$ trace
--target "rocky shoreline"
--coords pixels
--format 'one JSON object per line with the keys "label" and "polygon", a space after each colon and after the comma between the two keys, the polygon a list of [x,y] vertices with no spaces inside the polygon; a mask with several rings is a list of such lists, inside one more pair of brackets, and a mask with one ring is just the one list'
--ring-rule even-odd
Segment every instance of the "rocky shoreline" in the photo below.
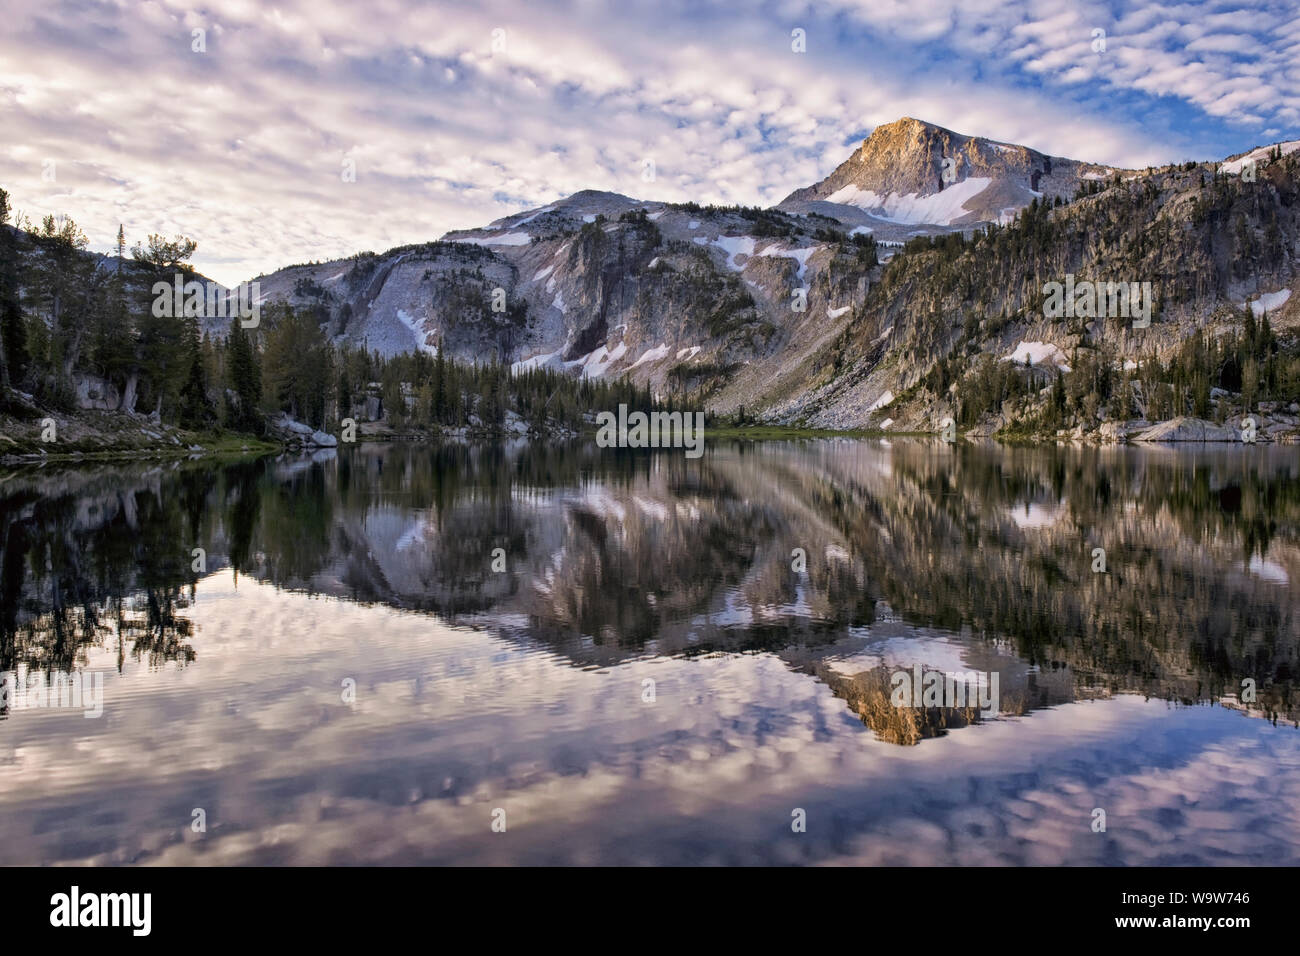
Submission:
{"label": "rocky shoreline", "polygon": [[[316,451],[338,448],[340,437],[280,414],[268,420],[266,439],[225,431],[191,432],[158,421],[156,416],[82,409],[75,413],[33,412],[23,418],[0,416],[0,464],[11,465],[59,461],[104,460],[265,453],[287,450]],[[961,437],[1019,443],[1151,444],[1243,444],[1300,443],[1300,414],[1289,408],[1256,412],[1253,438],[1236,418],[1222,423],[1184,415],[1159,422],[1142,419],[1103,422],[1095,429],[1062,429],[1053,434],[1018,433],[1007,428],[1008,422],[994,420],[957,432]],[[408,433],[391,428],[383,420],[359,423],[354,437],[357,442],[531,440],[525,422],[510,413],[501,432],[490,431],[474,421],[462,428]],[[919,421],[911,427],[901,425],[895,430],[899,437],[934,435],[936,430]],[[581,433],[567,429],[541,436],[546,440],[576,439]],[[754,428],[770,439],[782,427],[759,424]],[[801,437],[803,429],[788,425],[790,437]],[[728,434],[744,429],[726,428]]]}

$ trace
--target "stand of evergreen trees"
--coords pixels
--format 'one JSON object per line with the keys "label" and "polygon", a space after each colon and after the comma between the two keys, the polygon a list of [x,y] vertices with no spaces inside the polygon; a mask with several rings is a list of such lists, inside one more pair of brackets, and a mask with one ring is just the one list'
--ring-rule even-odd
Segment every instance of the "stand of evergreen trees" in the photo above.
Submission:
{"label": "stand of evergreen trees", "polygon": [[[976,426],[985,415],[1001,413],[1008,403],[1048,390],[1031,423],[1048,432],[1078,424],[1096,425],[1101,419],[1158,421],[1183,416],[1224,421],[1228,413],[1245,414],[1259,411],[1261,402],[1289,403],[1300,399],[1300,354],[1283,352],[1266,313],[1258,320],[1248,307],[1243,314],[1240,330],[1217,334],[1206,331],[1189,336],[1166,361],[1152,355],[1127,367],[1115,349],[1102,343],[1075,349],[1070,357],[1070,374],[999,359],[986,354],[969,363],[954,355],[936,362],[921,384],[934,395],[950,395],[950,387],[957,382],[958,423],[963,427]],[[1213,401],[1215,388],[1227,394]]]}
{"label": "stand of evergreen trees", "polygon": [[92,375],[115,386],[122,410],[151,415],[182,428],[263,434],[268,416],[284,413],[316,428],[336,430],[342,419],[364,414],[367,399],[378,397],[380,416],[396,430],[435,432],[463,428],[489,433],[505,429],[508,412],[518,416],[531,430],[580,429],[589,413],[626,406],[645,411],[674,408],[673,399],[662,405],[647,388],[623,381],[585,379],[547,368],[514,372],[501,363],[468,364],[421,352],[386,358],[364,349],[332,345],[315,314],[278,304],[261,307],[258,325],[248,328],[235,316],[223,334],[206,334],[197,316],[155,316],[153,283],[198,279],[187,261],[196,249],[193,240],[153,236],[129,256],[102,258],[87,251],[87,239],[73,220],[46,217],[36,229],[24,221],[12,225],[8,193],[0,191],[0,410],[29,417],[43,410],[74,412],[77,375]]}
{"label": "stand of evergreen trees", "polygon": [[443,353],[406,353],[386,358],[366,350],[343,347],[336,350],[334,362],[335,378],[330,396],[337,417],[348,417],[360,401],[378,389],[383,419],[397,430],[434,432],[464,428],[495,433],[504,429],[508,412],[517,416],[532,431],[540,433],[559,428],[581,430],[587,415],[603,410],[616,411],[619,404],[627,404],[629,411],[674,410],[675,399],[658,400],[647,387],[621,379],[587,379],[546,367],[513,372],[509,367],[494,361],[484,364],[466,364],[448,359]]}
{"label": "stand of evergreen trees", "polygon": [[171,283],[178,272],[187,279],[193,274],[186,261],[196,248],[192,241],[151,236],[146,247],[137,246],[131,257],[102,258],[87,251],[87,237],[72,219],[47,215],[37,227],[23,220],[12,225],[8,193],[0,189],[0,368],[0,401],[8,411],[30,412],[34,407],[70,413],[75,407],[75,378],[78,373],[95,375],[116,385],[127,410],[158,413],[160,417],[194,428],[209,428],[217,419],[201,359],[202,337],[198,319],[154,316],[152,286],[157,280]]}

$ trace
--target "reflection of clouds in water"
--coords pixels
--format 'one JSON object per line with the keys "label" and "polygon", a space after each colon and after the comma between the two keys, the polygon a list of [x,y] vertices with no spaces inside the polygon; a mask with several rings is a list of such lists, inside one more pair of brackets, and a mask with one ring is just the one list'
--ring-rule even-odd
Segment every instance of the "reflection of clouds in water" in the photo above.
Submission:
{"label": "reflection of clouds in water", "polygon": [[[1294,863],[1300,859],[1300,823],[1293,794],[1300,783],[1300,753],[1294,731],[1234,723],[1234,716],[1215,708],[1178,709],[1126,695],[1104,702],[1068,705],[1018,720],[1001,720],[930,742],[930,758],[950,760],[951,780],[937,779],[917,788],[911,814],[940,829],[920,860],[917,846],[888,822],[874,821],[854,838],[844,860],[862,864],[906,863],[1200,865],[1260,862]],[[1092,808],[1107,810],[1107,833],[1090,832]]]}
{"label": "reflection of clouds in water", "polygon": [[[1300,735],[1214,707],[1179,709],[1133,697],[1069,705],[971,727],[907,748],[880,743],[825,686],[767,654],[636,660],[612,669],[582,669],[542,649],[521,647],[423,616],[282,592],[244,580],[235,595],[227,575],[201,583],[196,608],[198,663],[151,672],[128,662],[124,677],[106,680],[106,715],[96,722],[61,713],[22,714],[3,723],[5,772],[0,779],[0,862],[329,863],[344,862],[779,863],[1227,863],[1300,861]],[[190,810],[207,808],[209,833],[189,833]],[[809,833],[790,833],[790,809],[808,810]],[[1091,833],[1091,809],[1107,810],[1109,833]],[[508,833],[490,832],[491,810],[507,809]],[[341,704],[341,681],[357,680],[356,707]],[[644,678],[656,680],[656,703],[641,703]],[[91,668],[112,666],[111,653],[92,655]]]}

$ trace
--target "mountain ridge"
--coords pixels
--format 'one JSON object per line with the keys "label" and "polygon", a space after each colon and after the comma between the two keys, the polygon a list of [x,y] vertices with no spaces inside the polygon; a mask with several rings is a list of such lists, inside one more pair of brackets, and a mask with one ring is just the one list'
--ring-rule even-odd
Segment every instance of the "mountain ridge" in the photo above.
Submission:
{"label": "mountain ridge", "polygon": [[877,127],[843,163],[817,184],[795,190],[776,206],[787,211],[816,211],[877,232],[892,225],[973,227],[991,222],[1003,222],[1034,199],[1071,198],[1082,182],[1128,171],[1109,166],[1053,156],[1022,146],[959,133],[910,116]]}
{"label": "mountain ridge", "polygon": [[[1248,299],[1272,315],[1279,332],[1297,325],[1296,264],[1300,257],[1300,142],[1253,148],[1224,163],[1190,163],[1137,172],[1089,164],[964,134],[907,117],[878,128],[828,177],[768,208],[671,203],[591,189],[425,243],[285,268],[257,277],[265,305],[286,305],[311,317],[333,345],[393,356],[421,352],[471,363],[499,362],[519,372],[542,367],[585,378],[629,378],[640,387],[720,413],[796,426],[929,429],[949,415],[975,427],[971,409],[979,404],[994,428],[1023,427],[1041,402],[1045,370],[1078,368],[1074,353],[1101,354],[1124,378],[1131,367],[1167,360],[1192,334],[1235,332]],[[1045,284],[1068,276],[1149,284],[1155,290],[1153,325],[1049,318],[1042,307]],[[1014,392],[1011,412],[972,385],[981,357],[995,363],[1013,357],[1031,370],[993,376]],[[202,330],[214,340],[226,336],[229,320],[209,319]],[[1096,431],[1107,413],[1105,402],[1089,411],[1087,431]],[[1135,406],[1145,417],[1156,405],[1143,393]]]}

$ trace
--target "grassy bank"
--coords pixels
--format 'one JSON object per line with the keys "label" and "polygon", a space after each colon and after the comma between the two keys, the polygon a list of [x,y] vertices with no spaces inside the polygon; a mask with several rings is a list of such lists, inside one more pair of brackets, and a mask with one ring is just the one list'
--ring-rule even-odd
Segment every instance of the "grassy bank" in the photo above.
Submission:
{"label": "grassy bank", "polygon": [[0,417],[0,461],[7,465],[62,462],[107,462],[148,459],[164,460],[197,456],[223,458],[233,458],[279,452],[281,444],[249,435],[221,430],[189,431],[157,423],[145,418],[106,412],[80,412],[74,415],[50,414],[40,418]]}

